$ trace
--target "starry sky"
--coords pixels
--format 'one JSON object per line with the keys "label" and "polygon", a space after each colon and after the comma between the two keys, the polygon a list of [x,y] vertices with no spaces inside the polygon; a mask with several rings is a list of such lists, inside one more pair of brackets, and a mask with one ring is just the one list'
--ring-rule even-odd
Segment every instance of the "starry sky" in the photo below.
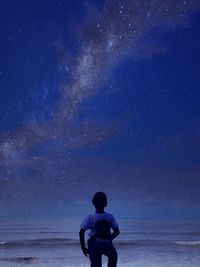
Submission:
{"label": "starry sky", "polygon": [[74,1],[62,0],[0,0],[0,211],[2,218],[48,218],[81,216],[92,210],[90,203],[94,191],[105,191],[108,196],[109,210],[120,216],[156,218],[200,218],[200,107],[199,103],[200,97],[200,4],[199,0],[134,0],[78,0]]}

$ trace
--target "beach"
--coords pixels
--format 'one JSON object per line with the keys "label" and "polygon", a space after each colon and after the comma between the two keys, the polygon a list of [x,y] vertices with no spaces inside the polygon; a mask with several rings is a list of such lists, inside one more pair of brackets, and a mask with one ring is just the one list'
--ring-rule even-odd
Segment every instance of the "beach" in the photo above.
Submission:
{"label": "beach", "polygon": [[[118,218],[121,234],[114,242],[118,252],[118,266],[131,267],[131,266],[144,267],[176,267],[180,266],[185,267],[197,267],[200,263],[200,221],[192,220],[156,220],[125,218]],[[0,267],[14,267],[27,265],[35,267],[55,266],[60,267],[70,267],[74,266],[85,267],[89,266],[89,259],[82,254],[78,239],[78,234],[80,219],[76,218],[74,219],[57,220],[51,221],[45,220],[31,221],[25,223],[1,222],[0,227]],[[103,266],[106,266],[106,257],[103,257]]]}

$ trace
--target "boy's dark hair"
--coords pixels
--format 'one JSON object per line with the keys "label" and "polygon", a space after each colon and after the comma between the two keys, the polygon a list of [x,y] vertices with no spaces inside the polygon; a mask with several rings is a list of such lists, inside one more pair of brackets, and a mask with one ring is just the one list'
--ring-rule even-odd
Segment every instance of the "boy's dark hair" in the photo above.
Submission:
{"label": "boy's dark hair", "polygon": [[95,207],[106,207],[107,205],[107,197],[105,193],[103,192],[96,192],[93,197],[92,202]]}

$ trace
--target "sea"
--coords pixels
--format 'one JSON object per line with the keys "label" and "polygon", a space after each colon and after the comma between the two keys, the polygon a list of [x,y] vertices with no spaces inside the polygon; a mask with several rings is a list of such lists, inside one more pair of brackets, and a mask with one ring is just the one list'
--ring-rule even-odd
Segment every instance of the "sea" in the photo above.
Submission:
{"label": "sea", "polygon": [[[126,218],[117,218],[120,228],[121,234],[113,241],[118,253],[118,267],[132,267],[200,267],[200,220],[165,220]],[[72,219],[40,220],[33,220],[24,222],[8,221],[0,221],[0,267],[17,267],[21,266],[40,267],[88,267],[90,266],[88,257],[84,256],[81,251],[78,237],[79,227],[82,218],[70,218]],[[103,266],[107,266],[107,258],[103,256]]]}

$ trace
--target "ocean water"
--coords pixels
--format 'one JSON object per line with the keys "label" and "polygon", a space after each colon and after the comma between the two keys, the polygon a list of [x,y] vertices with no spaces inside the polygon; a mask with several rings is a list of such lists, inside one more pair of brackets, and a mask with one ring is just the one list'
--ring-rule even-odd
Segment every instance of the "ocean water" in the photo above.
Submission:
{"label": "ocean water", "polygon": [[[114,244],[117,249],[119,258],[118,262],[118,266],[131,267],[179,267],[195,267],[200,266],[200,221],[188,220],[155,220],[123,218],[118,219],[121,232],[120,236],[115,239]],[[0,267],[16,267],[28,265],[32,267],[51,267],[55,266],[60,267],[89,267],[89,259],[82,254],[79,243],[78,238],[79,225],[82,219],[77,217],[76,219],[60,220],[43,220],[24,222],[0,222]],[[103,256],[103,266],[106,266],[106,258]]]}

